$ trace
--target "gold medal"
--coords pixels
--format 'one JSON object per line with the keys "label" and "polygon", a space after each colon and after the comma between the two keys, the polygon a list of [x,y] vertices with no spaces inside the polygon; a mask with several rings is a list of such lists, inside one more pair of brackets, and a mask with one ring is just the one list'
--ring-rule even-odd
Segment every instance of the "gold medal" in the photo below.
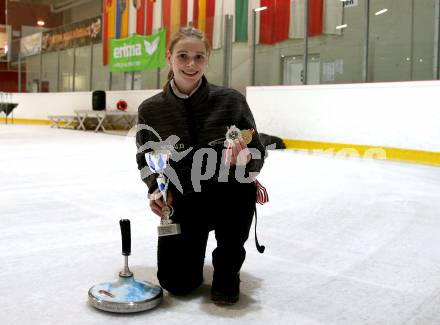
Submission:
{"label": "gold medal", "polygon": [[233,144],[235,140],[239,138],[240,135],[247,146],[252,140],[254,132],[256,131],[253,129],[248,129],[242,130],[238,129],[235,125],[232,125],[232,126],[228,128],[226,135],[226,141],[231,144]]}
{"label": "gold medal", "polygon": [[241,130],[241,135],[246,145],[247,145],[251,142],[253,137],[254,131],[253,129],[244,129],[246,130]]}

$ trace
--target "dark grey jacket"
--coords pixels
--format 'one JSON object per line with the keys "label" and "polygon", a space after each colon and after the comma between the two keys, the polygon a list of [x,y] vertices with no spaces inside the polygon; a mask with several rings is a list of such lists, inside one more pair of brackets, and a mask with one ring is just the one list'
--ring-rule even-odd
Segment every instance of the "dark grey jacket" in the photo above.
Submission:
{"label": "dark grey jacket", "polygon": [[[240,129],[256,129],[252,142],[247,147],[256,148],[261,154],[259,159],[252,158],[245,168],[244,174],[247,178],[249,172],[259,172],[263,166],[266,150],[260,140],[253,117],[245,98],[242,94],[235,90],[228,88],[212,85],[203,77],[202,83],[199,89],[188,99],[182,99],[175,96],[170,86],[167,91],[158,94],[146,100],[138,107],[138,129],[136,140],[138,149],[137,158],[138,167],[141,172],[141,177],[148,187],[151,194],[157,187],[156,176],[150,172],[145,159],[145,153],[152,149],[147,148],[140,151],[138,150],[149,141],[160,141],[153,132],[141,128],[140,125],[147,125],[155,130],[163,141],[175,134],[180,140],[176,143],[172,143],[176,152],[182,152],[192,147],[191,151],[183,158],[175,162],[172,157],[169,164],[175,171],[183,188],[183,194],[194,191],[191,180],[191,170],[193,163],[193,158],[201,159],[200,155],[193,156],[199,148],[210,148],[215,150],[217,154],[217,168],[214,176],[210,178],[209,182],[217,182],[224,146],[225,135],[228,127],[234,125]],[[239,167],[232,166],[229,171],[229,181],[235,181],[235,169]],[[206,161],[203,161],[202,169],[206,167]]]}

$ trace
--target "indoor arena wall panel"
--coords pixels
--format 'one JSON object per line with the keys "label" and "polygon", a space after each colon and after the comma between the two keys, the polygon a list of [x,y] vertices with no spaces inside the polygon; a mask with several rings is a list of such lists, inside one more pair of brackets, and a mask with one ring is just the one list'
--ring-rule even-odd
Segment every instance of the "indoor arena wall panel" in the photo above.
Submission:
{"label": "indoor arena wall panel", "polygon": [[440,111],[438,101],[438,94],[440,94],[440,81],[418,81],[410,82],[352,84],[296,86],[281,86],[247,87],[247,99],[255,118],[260,132],[271,134],[287,140],[294,140],[361,145],[440,152]]}
{"label": "indoor arena wall panel", "polygon": [[[16,93],[12,94],[12,101],[19,104],[13,113],[14,119],[39,120],[48,120],[48,115],[74,115],[74,110],[87,109],[92,109],[92,92],[65,92],[63,93]],[[106,105],[107,109],[116,109],[116,103],[121,99],[127,101],[128,105],[127,111],[136,112],[140,104],[144,100],[152,96],[162,90],[136,90],[134,91],[106,91]]]}

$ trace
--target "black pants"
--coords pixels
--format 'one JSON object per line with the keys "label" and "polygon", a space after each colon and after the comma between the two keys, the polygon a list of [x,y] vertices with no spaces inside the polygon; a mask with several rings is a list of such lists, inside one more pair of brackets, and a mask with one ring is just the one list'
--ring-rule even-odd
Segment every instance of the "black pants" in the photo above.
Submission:
{"label": "black pants", "polygon": [[239,294],[239,272],[245,259],[246,252],[243,246],[247,239],[252,222],[255,205],[256,189],[254,183],[249,184],[231,183],[216,183],[203,186],[202,191],[183,196],[179,193],[174,193],[173,207],[175,211],[172,219],[181,226],[181,234],[161,237],[158,240],[158,278],[162,287],[173,294],[180,295],[188,293],[201,285],[203,278],[203,268],[208,235],[211,230],[215,231],[217,246],[212,255],[214,271],[212,290],[232,295]]}

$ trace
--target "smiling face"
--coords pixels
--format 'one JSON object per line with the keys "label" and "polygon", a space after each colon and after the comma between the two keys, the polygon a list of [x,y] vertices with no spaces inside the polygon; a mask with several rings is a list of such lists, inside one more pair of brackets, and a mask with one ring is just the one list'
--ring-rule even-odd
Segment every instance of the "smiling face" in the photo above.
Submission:
{"label": "smiling face", "polygon": [[208,54],[204,42],[194,37],[187,37],[178,41],[171,50],[167,52],[167,61],[174,74],[174,81],[179,90],[188,95],[195,88],[205,72],[208,62]]}

